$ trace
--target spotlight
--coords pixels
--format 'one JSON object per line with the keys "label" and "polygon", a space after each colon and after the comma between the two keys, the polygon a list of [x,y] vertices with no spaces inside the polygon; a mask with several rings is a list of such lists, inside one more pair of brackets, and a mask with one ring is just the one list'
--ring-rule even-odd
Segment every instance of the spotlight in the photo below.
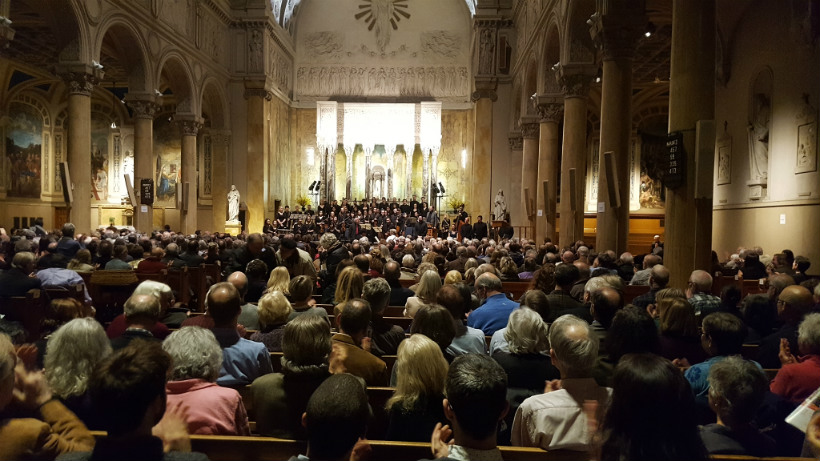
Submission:
{"label": "spotlight", "polygon": [[309,187],[309,191],[312,192],[313,192],[317,181],[313,181]]}
{"label": "spotlight", "polygon": [[442,194],[444,194],[446,192],[444,187],[442,183],[440,181],[439,183],[439,189]]}
{"label": "spotlight", "polygon": [[313,190],[318,191],[320,190],[321,180],[320,180],[316,182],[315,189]]}

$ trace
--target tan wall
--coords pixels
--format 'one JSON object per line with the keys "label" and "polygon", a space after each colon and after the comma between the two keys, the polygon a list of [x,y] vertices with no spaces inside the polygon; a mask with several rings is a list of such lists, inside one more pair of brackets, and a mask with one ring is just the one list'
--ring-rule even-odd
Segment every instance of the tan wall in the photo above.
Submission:
{"label": "tan wall", "polygon": [[4,227],[7,231],[11,231],[14,217],[20,217],[35,218],[42,217],[44,222],[44,229],[49,230],[55,227],[54,220],[54,209],[51,204],[38,201],[33,201],[29,202],[20,200],[14,201],[4,201],[0,207],[0,227]]}

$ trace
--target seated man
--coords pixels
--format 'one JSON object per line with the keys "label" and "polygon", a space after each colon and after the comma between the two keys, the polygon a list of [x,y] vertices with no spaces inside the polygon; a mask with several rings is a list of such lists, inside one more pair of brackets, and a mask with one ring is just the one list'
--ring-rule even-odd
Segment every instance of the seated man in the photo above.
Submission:
{"label": "seated man", "polygon": [[[499,423],[507,414],[509,407],[506,397],[507,391],[507,376],[502,367],[487,355],[467,354],[456,358],[449,368],[445,384],[445,398],[442,403],[445,415],[452,425],[452,429],[439,423],[433,431],[431,447],[434,457],[464,460],[492,459],[497,460],[503,459],[497,447],[497,432]],[[454,438],[448,442],[451,434]]]}
{"label": "seated man", "polygon": [[[778,330],[762,339],[759,347],[758,360],[764,368],[778,368],[781,364],[779,357],[782,341],[785,337],[790,350],[795,351],[799,349],[798,342],[798,327],[805,315],[812,311],[813,305],[812,295],[807,288],[797,285],[790,285],[782,289],[770,302],[776,304],[777,318],[784,323]],[[781,279],[789,277],[780,274]]]}
{"label": "seated man", "polygon": [[36,266],[36,258],[33,252],[23,251],[15,254],[12,260],[11,268],[5,271],[0,272],[0,298],[26,296],[27,291],[41,287],[41,280],[33,276]]}
{"label": "seated man", "polygon": [[792,354],[785,338],[781,340],[781,349],[780,358],[783,365],[771,383],[770,391],[785,398],[796,404],[800,404],[820,386],[820,313],[814,313],[806,316],[799,326],[798,333],[798,344],[801,357],[797,358]]}
{"label": "seated man", "polygon": [[208,312],[214,323],[213,332],[223,351],[223,363],[217,381],[219,385],[230,387],[243,386],[249,384],[258,377],[273,371],[268,350],[263,343],[250,341],[241,337],[237,330],[237,321],[241,311],[241,299],[238,291],[230,282],[221,282],[212,286],[207,295]]}
{"label": "seated man", "polygon": [[[27,459],[33,455],[40,459],[52,459],[61,454],[78,450],[90,450],[94,445],[94,439],[82,422],[58,400],[54,398],[42,372],[28,372],[16,353],[13,344],[5,334],[0,334],[0,413],[2,413],[15,397],[23,408],[37,417],[7,419],[6,415],[0,417],[0,459],[5,460]],[[15,381],[19,383],[15,390]],[[19,391],[20,395],[13,395]]]}
{"label": "seated man", "polygon": [[233,284],[237,289],[239,293],[241,302],[241,312],[238,319],[238,323],[247,329],[252,330],[260,330],[259,320],[258,305],[251,303],[246,303],[244,300],[248,290],[249,284],[247,276],[242,272],[237,271],[233,273],[227,278],[227,282]]}
{"label": "seated man", "polygon": [[340,305],[340,313],[337,322],[340,332],[332,337],[333,348],[330,358],[330,371],[335,374],[342,373],[349,373],[363,378],[369,386],[385,386],[389,383],[386,364],[380,359],[366,350],[362,346],[369,346],[369,339],[365,340],[371,317],[371,310],[369,304],[364,299],[352,299]]}
{"label": "seated man", "polygon": [[[176,328],[187,318],[187,314],[179,312],[183,309],[176,309],[169,314],[174,299],[172,290],[169,286],[163,283],[150,280],[147,280],[140,283],[134,291],[132,295],[152,295],[160,300],[160,312],[158,321],[148,328],[154,337],[163,341],[170,333],[169,324]],[[121,314],[113,319],[111,323],[106,330],[106,334],[111,340],[120,337],[126,332],[127,325],[125,314]]]}
{"label": "seated man", "polygon": [[160,301],[158,298],[150,294],[134,294],[124,303],[125,331],[121,335],[111,340],[112,349],[117,350],[124,348],[132,341],[136,339],[143,339],[147,341],[157,342],[161,341],[155,337],[151,331],[158,322],[161,308]]}
{"label": "seated man", "polygon": [[171,408],[166,414],[166,392],[167,374],[171,364],[171,357],[163,351],[159,343],[136,343],[113,354],[102,361],[94,371],[89,386],[90,396],[104,412],[100,417],[107,436],[98,440],[92,452],[80,452],[62,456],[61,460],[71,461],[100,460],[104,459],[161,461],[192,461],[209,459],[202,453],[192,453],[184,413],[177,408]]}
{"label": "seated man", "polygon": [[302,416],[302,424],[306,428],[308,437],[306,456],[291,457],[291,461],[328,460],[337,460],[360,459],[353,453],[358,442],[365,437],[368,420],[372,414],[364,384],[361,379],[349,374],[341,374],[329,377],[320,385],[309,399],[306,411]]}
{"label": "seated man", "polygon": [[689,303],[693,308],[697,317],[702,318],[712,313],[720,310],[721,305],[720,298],[711,294],[711,289],[713,281],[712,277],[708,272],[701,270],[694,270],[690,276],[686,293]]}
{"label": "seated man", "polygon": [[388,282],[382,278],[373,278],[364,283],[362,298],[370,303],[371,309],[371,319],[367,336],[371,338],[371,351],[375,356],[392,355],[396,355],[399,345],[405,338],[405,332],[401,327],[386,322],[383,317],[384,311],[388,303],[391,291]]}
{"label": "seated man", "polygon": [[476,279],[475,286],[475,292],[480,299],[484,300],[484,304],[470,313],[467,322],[468,326],[482,330],[485,336],[491,336],[499,329],[506,327],[509,317],[513,310],[519,307],[519,304],[508,299],[505,294],[501,292],[502,286],[500,279],[494,274],[488,272],[482,274]]}
{"label": "seated man", "polygon": [[588,419],[583,407],[585,401],[597,401],[598,421],[602,420],[609,403],[611,388],[599,386],[591,375],[598,353],[598,339],[585,321],[570,315],[563,315],[552,324],[549,333],[551,362],[561,372],[561,383],[548,382],[544,394],[529,397],[519,406],[513,422],[511,439],[514,446],[540,447],[546,450],[555,450],[559,449],[585,451],[591,448],[591,435],[588,430]]}

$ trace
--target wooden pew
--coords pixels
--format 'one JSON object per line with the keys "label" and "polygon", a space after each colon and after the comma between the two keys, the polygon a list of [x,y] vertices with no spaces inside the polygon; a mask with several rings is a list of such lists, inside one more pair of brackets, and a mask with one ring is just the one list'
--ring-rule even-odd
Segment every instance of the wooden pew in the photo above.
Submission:
{"label": "wooden pew", "polygon": [[94,306],[97,310],[96,318],[103,324],[110,322],[118,315],[122,313],[125,301],[130,297],[139,282],[134,270],[95,270],[91,275],[87,286]]}
{"label": "wooden pew", "polygon": [[404,312],[405,306],[389,306],[384,309],[383,316],[390,317],[404,317]]}
{"label": "wooden pew", "polygon": [[624,304],[629,304],[637,297],[650,291],[650,286],[629,285],[624,285]]}
{"label": "wooden pew", "polygon": [[530,281],[518,282],[502,282],[502,292],[506,293],[510,293],[512,295],[512,299],[516,301],[520,300],[521,296],[526,292],[530,285]]}
{"label": "wooden pew", "polygon": [[54,299],[74,298],[82,304],[85,304],[85,284],[77,284],[66,287],[54,287],[42,288],[43,293],[44,291],[45,302],[49,302]]}
{"label": "wooden pew", "polygon": [[413,320],[412,318],[401,316],[403,317],[384,317],[384,320],[388,323],[398,326],[405,330],[409,328]]}
{"label": "wooden pew", "polygon": [[150,280],[162,283],[166,283],[167,273],[167,269],[164,269],[157,273],[152,274],[148,273],[141,273],[137,272],[136,275],[140,283],[147,280]]}
{"label": "wooden pew", "polygon": [[190,309],[202,312],[204,311],[204,302],[207,291],[207,285],[203,269],[200,267],[187,267],[187,273],[189,293],[188,291],[189,301],[187,304]]}
{"label": "wooden pew", "polygon": [[[747,280],[743,279],[742,282],[742,299],[751,294],[763,294],[767,292],[767,288],[762,288],[759,280]],[[765,287],[765,285],[762,286]]]}
{"label": "wooden pew", "polygon": [[26,341],[31,342],[39,340],[42,329],[42,322],[48,307],[47,302],[40,289],[33,289],[28,291],[24,297],[12,297],[5,299],[0,299],[0,314],[4,314],[6,320],[19,322],[26,331]]}

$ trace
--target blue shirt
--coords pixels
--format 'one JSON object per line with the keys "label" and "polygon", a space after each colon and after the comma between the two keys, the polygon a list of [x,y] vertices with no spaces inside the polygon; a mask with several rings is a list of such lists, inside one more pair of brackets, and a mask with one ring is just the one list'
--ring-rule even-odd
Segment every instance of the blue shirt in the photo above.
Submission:
{"label": "blue shirt", "polygon": [[485,335],[490,336],[498,330],[507,326],[510,314],[519,307],[519,303],[509,300],[503,292],[495,295],[488,297],[485,303],[469,315],[467,325],[482,330]]}
{"label": "blue shirt", "polygon": [[[703,362],[691,366],[684,373],[685,377],[689,382],[693,392],[696,397],[706,397],[709,389],[708,377],[711,367],[729,356],[715,356]],[[753,363],[762,370],[760,364],[754,361],[750,361]]]}
{"label": "blue shirt", "polygon": [[217,382],[220,386],[235,387],[251,384],[255,379],[265,374],[272,373],[273,371],[269,352],[264,344],[241,338],[235,329],[213,328],[213,332],[223,351],[223,361]]}

